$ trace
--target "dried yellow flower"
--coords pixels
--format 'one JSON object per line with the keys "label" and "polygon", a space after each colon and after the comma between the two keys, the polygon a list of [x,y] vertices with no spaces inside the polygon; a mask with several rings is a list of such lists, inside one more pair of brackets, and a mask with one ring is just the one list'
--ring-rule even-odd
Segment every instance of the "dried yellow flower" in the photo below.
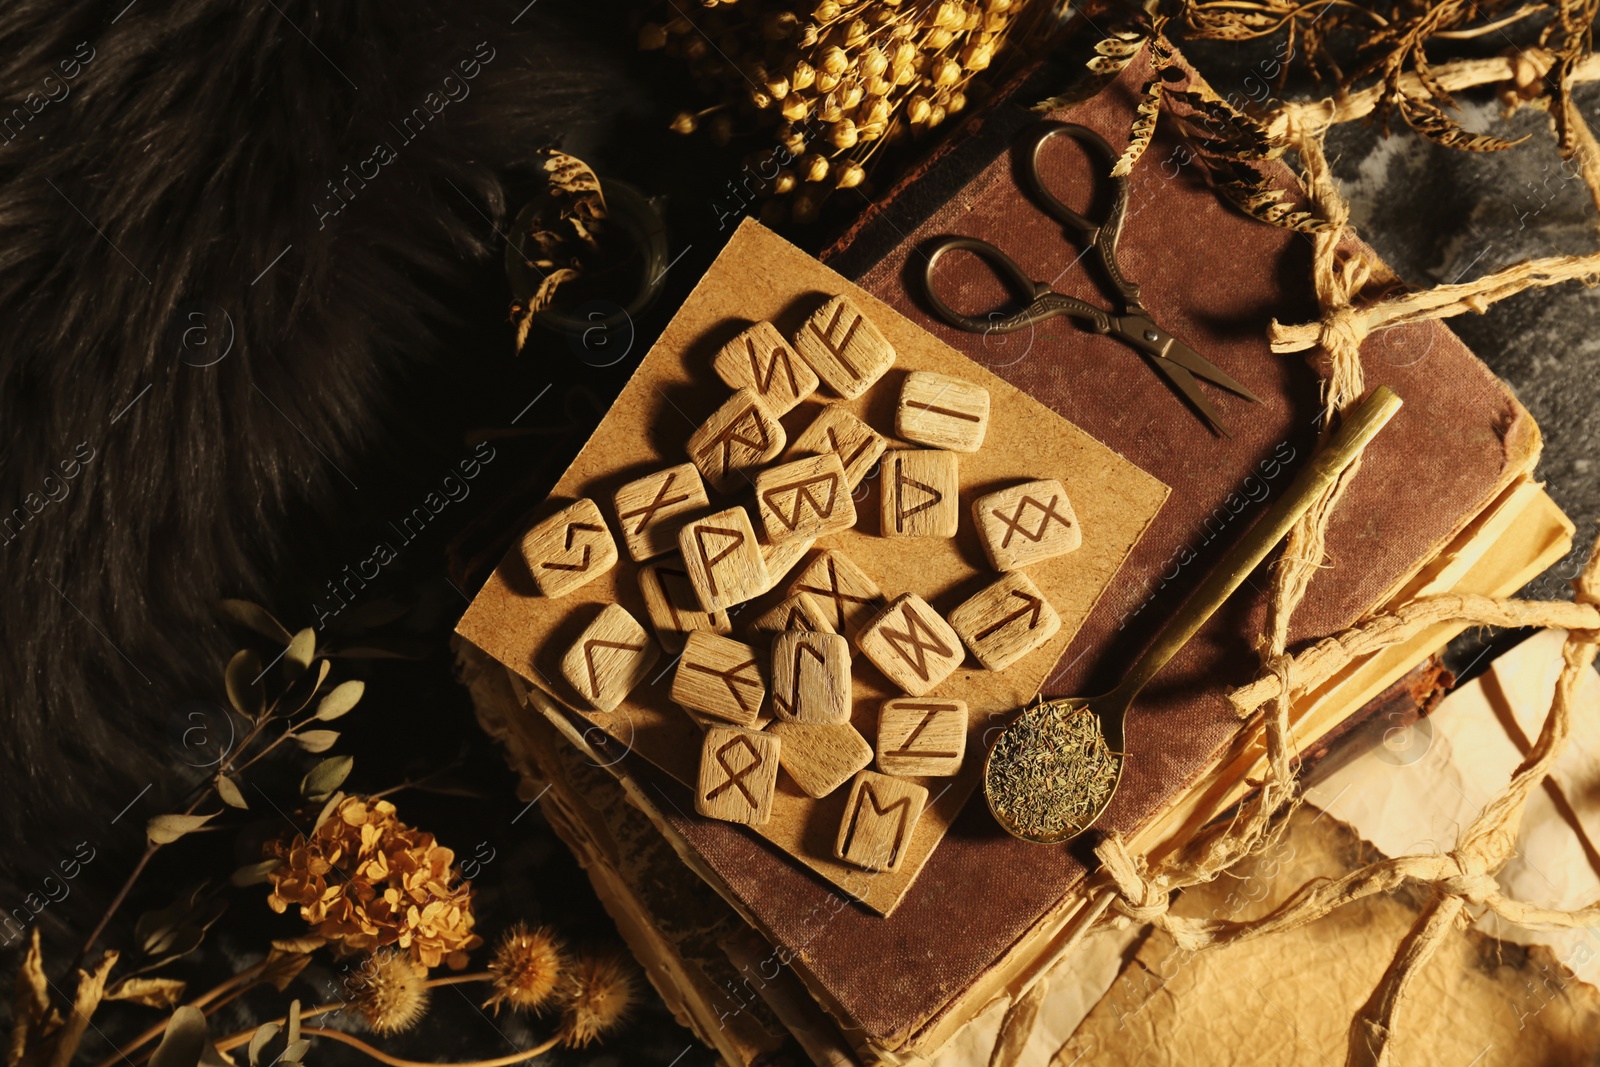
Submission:
{"label": "dried yellow flower", "polygon": [[794,66],[789,78],[792,89],[796,91],[802,91],[811,87],[816,79],[816,70],[808,63],[802,60]]}
{"label": "dried yellow flower", "polygon": [[825,178],[829,169],[829,164],[827,158],[816,152],[809,152],[799,160],[800,175],[808,182],[819,182]]}
{"label": "dried yellow flower", "polygon": [[841,47],[831,46],[822,53],[819,69],[823,72],[837,76],[843,74],[851,65],[849,57]]}
{"label": "dried yellow flower", "polygon": [[405,950],[413,961],[428,969],[444,963],[455,970],[466,966],[468,952],[483,942],[472,930],[474,923],[471,884],[460,880],[452,850],[438,846],[432,834],[421,832],[399,821],[390,802],[349,796],[309,835],[297,834],[268,841],[263,857],[280,861],[269,877],[272,887],[267,904],[279,914],[296,904],[313,933],[352,950],[369,952],[390,945]]}
{"label": "dried yellow flower", "polygon": [[966,46],[960,53],[961,66],[968,71],[980,71],[985,69],[989,66],[993,56],[992,46],[988,42],[978,41]]}
{"label": "dried yellow flower", "polygon": [[669,128],[674,132],[685,135],[694,133],[700,123],[696,115],[687,111],[679,113],[674,119]]}
{"label": "dried yellow flower", "polygon": [[831,125],[827,135],[828,141],[837,149],[843,150],[853,147],[857,141],[857,131],[854,122],[850,119],[846,118]]}
{"label": "dried yellow flower", "polygon": [[931,103],[925,96],[917,95],[910,98],[906,106],[906,118],[914,125],[922,125],[928,122],[931,110]]}
{"label": "dried yellow flower", "polygon": [[429,1000],[429,991],[425,984],[426,971],[405,954],[391,949],[382,951],[364,960],[351,985],[348,997],[351,1004],[366,1021],[374,1033],[387,1036],[408,1029],[426,1013]]}
{"label": "dried yellow flower", "polygon": [[875,47],[870,47],[863,52],[858,65],[863,78],[877,77],[885,72],[889,65],[889,58],[882,50]]}
{"label": "dried yellow flower", "polygon": [[961,64],[948,57],[941,57],[934,61],[931,76],[931,80],[934,86],[942,88],[954,85],[961,78]]}
{"label": "dried yellow flower", "polygon": [[570,1047],[584,1047],[621,1021],[634,1005],[635,987],[631,965],[616,955],[585,955],[574,962],[563,991],[566,1019],[562,1029],[562,1042]]}
{"label": "dried yellow flower", "polygon": [[566,968],[563,945],[549,927],[531,927],[519,922],[503,936],[489,965],[494,992],[483,1005],[497,1010],[505,1003],[515,1009],[536,1011],[547,1005],[563,978]]}
{"label": "dried yellow flower", "polygon": [[837,172],[836,184],[838,188],[844,189],[853,188],[861,184],[865,177],[864,167],[857,163],[850,163]]}

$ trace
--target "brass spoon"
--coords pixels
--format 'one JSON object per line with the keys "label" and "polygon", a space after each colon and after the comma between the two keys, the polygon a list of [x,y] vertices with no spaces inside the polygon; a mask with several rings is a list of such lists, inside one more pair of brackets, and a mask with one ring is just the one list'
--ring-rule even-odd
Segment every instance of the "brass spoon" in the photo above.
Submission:
{"label": "brass spoon", "polygon": [[[1229,549],[1114,689],[1100,696],[1066,698],[1033,705],[1002,732],[990,749],[984,765],[984,791],[992,813],[1001,826],[1014,836],[1039,843],[1060,843],[1091,827],[1109,805],[1124,766],[1125,717],[1136,696],[1208,620],[1399,409],[1403,401],[1387,387],[1379,386],[1348,415],[1325,447],[1296,476],[1288,488],[1238,543]],[[1062,826],[1053,830],[1025,830],[1004,814],[1007,785],[1038,774],[1027,765],[1041,756],[1019,741],[1030,733],[1039,736],[1043,717],[1082,710],[1094,715],[1116,765],[1115,775],[1092,814],[1078,825],[1058,816]],[[1021,729],[1008,744],[1006,736]]]}

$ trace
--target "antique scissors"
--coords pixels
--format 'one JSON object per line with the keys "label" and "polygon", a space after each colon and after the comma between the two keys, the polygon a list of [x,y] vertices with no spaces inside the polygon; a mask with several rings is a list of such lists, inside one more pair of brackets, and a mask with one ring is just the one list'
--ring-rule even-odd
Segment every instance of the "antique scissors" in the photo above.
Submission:
{"label": "antique scissors", "polygon": [[[927,298],[938,316],[956,328],[975,333],[1010,333],[1060,315],[1085,320],[1096,333],[1112,335],[1147,357],[1217,434],[1229,436],[1214,405],[1203,394],[1194,378],[1200,377],[1255,403],[1261,402],[1249,389],[1156,324],[1141,302],[1140,286],[1124,277],[1117,259],[1117,246],[1130,195],[1126,178],[1110,177],[1112,201],[1104,221],[1098,224],[1070,209],[1044,185],[1038,161],[1044,145],[1059,135],[1084,143],[1113,165],[1118,156],[1100,135],[1084,125],[1051,121],[1018,147],[1028,153],[1021,171],[1034,199],[1097,259],[1103,275],[1117,295],[1118,312],[1107,311],[1053,290],[1048,284],[1031,280],[1018,264],[994,244],[972,237],[952,236],[938,239],[928,247],[923,276]],[[959,314],[938,294],[933,277],[936,265],[945,253],[959,250],[976,254],[1027,302],[1019,312],[978,317]]]}

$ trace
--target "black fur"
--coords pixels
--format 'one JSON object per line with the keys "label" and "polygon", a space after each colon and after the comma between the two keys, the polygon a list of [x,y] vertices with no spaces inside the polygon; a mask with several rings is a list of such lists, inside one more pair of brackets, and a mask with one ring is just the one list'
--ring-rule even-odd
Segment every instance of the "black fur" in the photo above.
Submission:
{"label": "black fur", "polygon": [[269,599],[298,561],[296,539],[325,537],[350,489],[342,475],[388,444],[399,401],[418,365],[448,359],[452,293],[493,287],[498,276],[490,220],[503,229],[506,201],[499,175],[553,132],[590,119],[608,89],[603,46],[583,24],[564,30],[542,4],[511,26],[520,4],[399,0],[114,0],[108,3],[13,0],[0,10],[0,422],[5,426],[0,463],[0,779],[6,908],[86,838],[95,838],[146,783],[170,780],[172,709],[185,698],[213,692],[232,643],[210,607],[220,595]]}

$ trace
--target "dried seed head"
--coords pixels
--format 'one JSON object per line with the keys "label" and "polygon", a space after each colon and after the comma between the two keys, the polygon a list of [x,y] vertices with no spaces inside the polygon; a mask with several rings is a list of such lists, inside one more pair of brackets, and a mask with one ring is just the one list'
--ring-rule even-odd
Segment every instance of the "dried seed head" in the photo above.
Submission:
{"label": "dried seed head", "polygon": [[840,4],[834,0],[819,0],[812,12],[812,18],[819,23],[828,23],[839,17],[841,10]]}
{"label": "dried seed head", "polygon": [[949,46],[954,41],[954,36],[951,30],[940,27],[936,27],[928,31],[923,42],[924,48],[931,52],[937,52]]}
{"label": "dried seed head", "polygon": [[813,151],[805,154],[799,161],[799,174],[806,182],[820,182],[827,176],[829,169],[828,159],[819,153]]}
{"label": "dried seed head", "polygon": [[851,66],[847,53],[842,49],[836,46],[830,46],[823,51],[820,61],[820,71],[836,76],[841,75]]}
{"label": "dried seed head", "polygon": [[993,55],[993,49],[991,43],[984,41],[975,41],[963,48],[960,55],[961,66],[966,70],[975,72],[984,70],[990,65]]}
{"label": "dried seed head", "polygon": [[638,38],[638,46],[640,50],[649,51],[661,49],[667,44],[668,34],[666,28],[659,23],[647,22],[640,27]]}
{"label": "dried seed head", "polygon": [[857,142],[857,132],[855,124],[851,119],[846,118],[830,125],[827,135],[828,142],[836,149],[843,150],[853,147]]}
{"label": "dried seed head", "polygon": [[893,90],[893,83],[882,77],[871,77],[863,80],[862,87],[868,98],[887,96]]}
{"label": "dried seed head", "polygon": [[788,168],[780,168],[773,180],[773,194],[780,196],[785,195],[794,190],[798,182],[794,172]]}
{"label": "dried seed head", "polygon": [[964,5],[963,20],[960,28],[962,32],[970,32],[976,30],[982,22],[983,14],[982,10],[974,5]]}
{"label": "dried seed head", "polygon": [[883,74],[889,65],[889,60],[883,51],[876,47],[870,47],[863,52],[858,65],[861,75],[865,78],[877,77]]}
{"label": "dried seed head", "polygon": [[793,12],[786,9],[767,13],[762,19],[760,30],[762,37],[769,41],[778,41],[786,39],[795,33],[799,26],[799,17]]}
{"label": "dried seed head", "polygon": [[797,91],[804,90],[811,87],[814,83],[816,78],[816,70],[808,63],[802,60],[796,63],[790,74],[789,80],[792,88]]}
{"label": "dried seed head", "polygon": [[1010,24],[1012,18],[1008,13],[991,11],[985,14],[983,26],[984,32],[990,34],[999,34],[1004,32]]}
{"label": "dried seed head", "polygon": [[809,49],[816,45],[819,39],[819,30],[815,23],[806,23],[798,29],[796,36],[796,42],[799,47]]}
{"label": "dried seed head", "polygon": [[773,96],[763,88],[753,86],[748,89],[748,97],[753,105],[761,111],[772,107],[774,102]]}
{"label": "dried seed head", "polygon": [[861,101],[864,95],[864,88],[859,84],[853,81],[845,84],[839,91],[839,98],[840,106],[846,110],[850,110],[856,107]]}
{"label": "dried seed head", "polygon": [[949,98],[948,102],[945,106],[948,114],[954,115],[962,111],[965,107],[967,102],[967,98],[965,93],[957,91],[952,93]]}
{"label": "dried seed head", "polygon": [[827,93],[836,89],[843,78],[838,74],[830,73],[824,70],[819,70],[816,75],[815,88],[818,93]]}
{"label": "dried seed head", "polygon": [[883,136],[887,127],[886,123],[878,122],[858,123],[858,137],[860,141],[865,142],[877,140]]}
{"label": "dried seed head", "polygon": [[829,93],[822,100],[816,110],[816,116],[820,121],[828,123],[838,122],[843,115],[843,110],[835,93]]}
{"label": "dried seed head", "polygon": [[891,64],[897,70],[903,67],[910,67],[913,63],[917,53],[915,45],[910,40],[900,40],[892,46]]}
{"label": "dried seed head", "polygon": [[960,25],[964,17],[961,5],[951,0],[942,0],[934,10],[931,22],[934,27],[942,29],[954,29]]}
{"label": "dried seed head", "polygon": [[936,127],[944,121],[947,112],[945,107],[935,103],[931,108],[928,118],[928,126],[931,128]]}
{"label": "dried seed head", "polygon": [[861,184],[865,176],[863,166],[853,162],[848,164],[837,172],[836,183],[837,187],[843,189],[853,188]]}
{"label": "dried seed head", "polygon": [[887,122],[891,111],[891,105],[884,95],[872,95],[862,102],[856,117],[858,124],[883,124]]}
{"label": "dried seed head", "polygon": [[503,936],[489,965],[494,992],[483,1006],[495,1008],[496,1014],[503,1003],[517,1010],[537,1011],[549,1003],[564,975],[566,963],[561,942],[549,927],[532,927],[519,922]]}
{"label": "dried seed head", "polygon": [[562,1042],[570,1047],[584,1047],[618,1024],[632,1008],[636,994],[631,965],[616,955],[582,956],[573,963],[563,990],[563,1006],[566,1018],[562,1028]]}
{"label": "dried seed head", "polygon": [[813,185],[796,191],[791,201],[791,219],[797,224],[808,224],[813,223],[819,218],[821,205],[827,192]]}
{"label": "dried seed head", "polygon": [[430,994],[425,984],[427,971],[401,951],[389,950],[371,956],[362,966],[349,999],[375,1034],[388,1035],[404,1031],[416,1023],[426,1012]]}
{"label": "dried seed head", "polygon": [[851,21],[845,31],[844,38],[845,48],[856,48],[866,42],[869,34],[869,28],[864,20],[858,18]]}
{"label": "dried seed head", "polygon": [[781,146],[793,157],[799,157],[805,150],[806,140],[804,131],[796,128],[789,123],[785,123],[778,129],[778,139]]}
{"label": "dried seed head", "polygon": [[684,135],[692,134],[698,128],[699,122],[697,115],[687,111],[679,113],[674,119],[669,128],[676,133]]}
{"label": "dried seed head", "polygon": [[800,121],[806,118],[810,110],[810,100],[798,93],[793,93],[784,99],[780,112],[784,118],[790,121]]}
{"label": "dried seed head", "polygon": [[959,63],[949,57],[940,57],[932,63],[931,80],[934,86],[943,88],[953,85],[960,80],[961,72],[961,67]]}
{"label": "dried seed head", "polygon": [[770,78],[766,83],[767,92],[773,100],[782,101],[789,95],[791,88],[789,78],[780,76],[775,78]]}
{"label": "dried seed head", "polygon": [[928,122],[931,110],[931,105],[927,97],[920,95],[914,95],[908,100],[905,110],[906,119],[913,125],[920,126]]}

